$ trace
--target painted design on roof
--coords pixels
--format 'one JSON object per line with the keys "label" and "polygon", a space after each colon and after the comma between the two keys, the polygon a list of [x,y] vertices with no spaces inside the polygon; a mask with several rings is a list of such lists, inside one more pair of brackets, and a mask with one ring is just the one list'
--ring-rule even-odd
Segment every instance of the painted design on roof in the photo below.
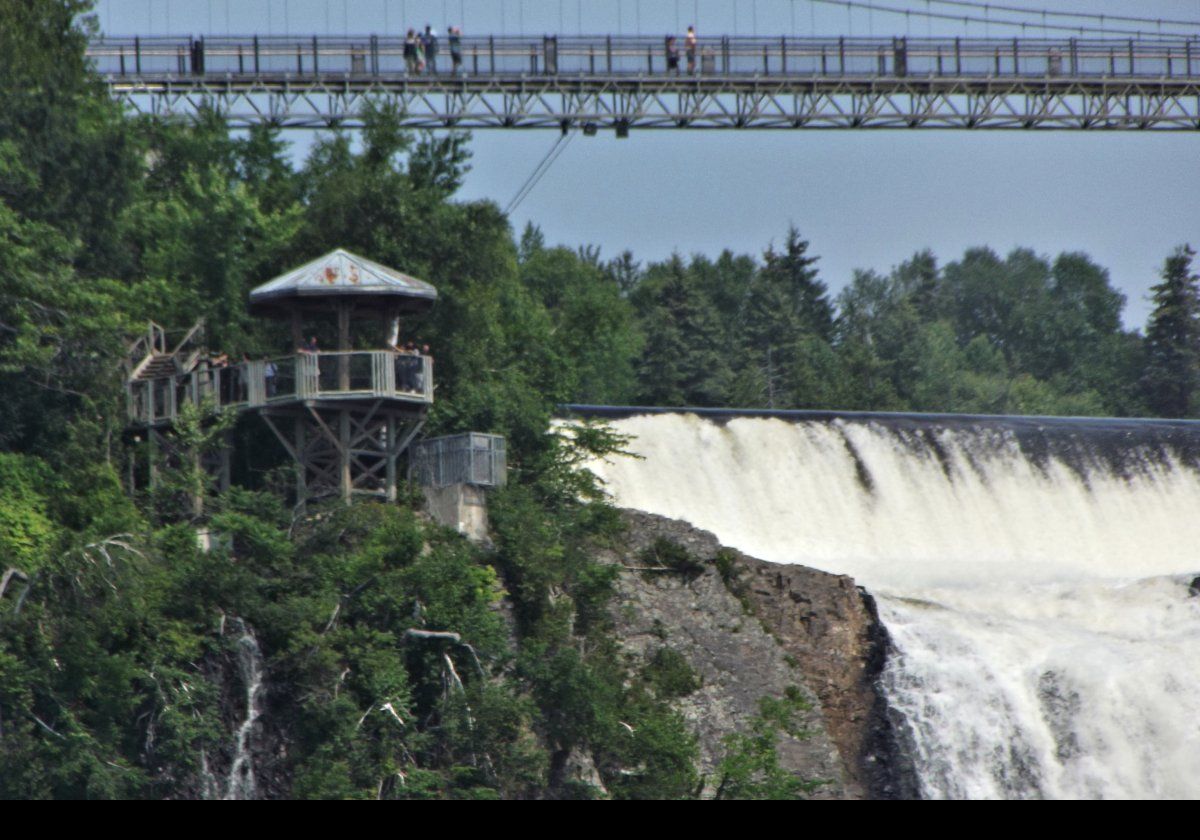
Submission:
{"label": "painted design on roof", "polygon": [[436,288],[430,284],[340,248],[315,260],[288,272],[250,291],[250,302],[261,302],[279,298],[302,296],[335,296],[343,294],[391,295],[432,300],[437,296]]}

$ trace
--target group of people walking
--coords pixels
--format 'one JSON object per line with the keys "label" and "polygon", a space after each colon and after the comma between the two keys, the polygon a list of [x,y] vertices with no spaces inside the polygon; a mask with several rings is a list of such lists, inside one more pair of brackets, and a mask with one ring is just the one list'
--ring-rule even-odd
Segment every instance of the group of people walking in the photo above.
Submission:
{"label": "group of people walking", "polygon": [[[411,76],[427,73],[431,75],[438,73],[437,61],[440,49],[439,38],[436,30],[427,24],[422,33],[410,28],[407,32],[404,45],[404,57],[407,71]],[[451,26],[448,31],[448,42],[452,65],[452,73],[458,75],[462,64],[461,27]]]}

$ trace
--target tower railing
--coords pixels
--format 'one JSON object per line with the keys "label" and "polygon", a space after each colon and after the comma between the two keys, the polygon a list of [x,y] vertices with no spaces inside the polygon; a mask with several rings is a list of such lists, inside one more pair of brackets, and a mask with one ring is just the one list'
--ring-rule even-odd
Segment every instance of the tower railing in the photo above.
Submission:
{"label": "tower railing", "polygon": [[382,398],[429,405],[433,400],[433,361],[431,357],[384,350],[303,353],[230,365],[216,365],[202,362],[193,370],[169,376],[127,381],[127,409],[130,422],[141,425],[164,425],[175,421],[184,406],[241,409],[257,408],[309,400]]}

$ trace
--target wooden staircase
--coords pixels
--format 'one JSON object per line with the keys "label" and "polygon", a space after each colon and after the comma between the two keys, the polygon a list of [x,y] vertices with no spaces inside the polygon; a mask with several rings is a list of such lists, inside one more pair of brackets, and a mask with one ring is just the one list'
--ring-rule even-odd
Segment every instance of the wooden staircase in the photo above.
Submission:
{"label": "wooden staircase", "polygon": [[127,360],[128,381],[142,381],[169,377],[191,370],[203,354],[202,346],[204,333],[204,324],[202,319],[191,327],[173,349],[168,346],[166,330],[153,322],[149,323],[147,333],[130,344]]}
{"label": "wooden staircase", "polygon": [[180,372],[176,357],[171,354],[153,354],[141,367],[135,379],[140,380],[149,380],[174,376]]}

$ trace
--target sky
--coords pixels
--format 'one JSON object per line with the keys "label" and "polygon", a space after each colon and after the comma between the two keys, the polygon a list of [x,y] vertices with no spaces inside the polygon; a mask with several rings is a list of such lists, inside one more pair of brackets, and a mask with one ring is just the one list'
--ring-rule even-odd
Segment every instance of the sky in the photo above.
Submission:
{"label": "sky", "polygon": [[[675,253],[717,255],[725,249],[758,256],[795,226],[819,260],[822,278],[835,293],[861,268],[885,272],[920,249],[930,248],[943,263],[959,258],[968,247],[987,246],[1002,254],[1021,246],[1051,258],[1062,251],[1083,251],[1109,270],[1113,283],[1127,295],[1126,325],[1142,328],[1151,308],[1149,293],[1172,249],[1187,242],[1200,251],[1200,132],[1035,132],[936,130],[634,131],[624,140],[609,132],[575,137],[511,217],[515,229],[538,224],[551,244],[598,245],[606,258],[628,249],[642,262],[661,260]],[[409,27],[461,25],[468,34],[666,34],[694,24],[701,35],[786,35],[1069,37],[1072,33],[1001,25],[1004,18],[1119,30],[1137,25],[1107,20],[1013,15],[928,0],[861,0],[865,3],[909,10],[907,15],[809,0],[141,0],[98,0],[95,10],[102,30],[112,35],[332,34],[397,33]],[[558,138],[557,131],[476,130],[471,165],[460,199],[490,199],[505,207]],[[1000,6],[1200,21],[1200,0],[996,0]],[[317,135],[299,130],[286,133],[301,158]],[[957,20],[925,18],[924,11],[955,15]],[[964,23],[963,14],[987,19]]]}

